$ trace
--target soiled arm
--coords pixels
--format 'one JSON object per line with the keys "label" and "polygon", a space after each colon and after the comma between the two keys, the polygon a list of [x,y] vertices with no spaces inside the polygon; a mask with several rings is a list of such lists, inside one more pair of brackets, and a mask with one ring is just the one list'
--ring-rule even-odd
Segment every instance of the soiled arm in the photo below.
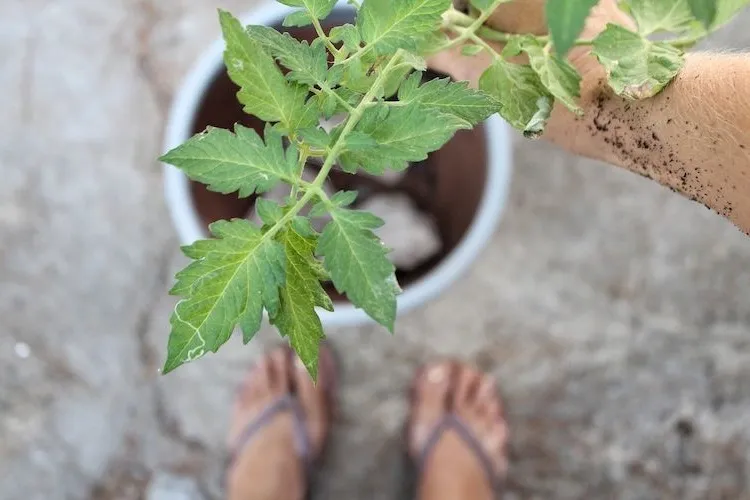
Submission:
{"label": "soiled arm", "polygon": [[[689,53],[685,68],[663,92],[654,98],[641,101],[627,101],[613,94],[606,84],[604,70],[584,46],[571,52],[571,61],[583,75],[581,104],[586,115],[579,119],[558,103],[543,137],[574,153],[622,167],[650,178],[712,209],[731,220],[744,232],[750,234],[750,55]],[[489,23],[506,32],[538,32],[544,29],[543,0],[519,0],[501,5]],[[463,57],[456,51],[437,55],[430,62],[435,68],[450,74],[456,79],[476,82],[491,60],[489,56]],[[632,27],[634,21],[617,8],[616,0],[600,0],[588,21],[583,36],[591,39],[610,22]]]}
{"label": "soiled arm", "polygon": [[750,233],[750,55],[690,54],[684,69],[673,83],[657,97],[643,101],[626,101],[613,94],[604,83],[604,73],[588,75],[582,94],[586,115],[579,120],[563,108],[557,109],[547,134],[549,139],[576,153],[616,165],[648,177],[707,206],[731,220],[746,233]]}

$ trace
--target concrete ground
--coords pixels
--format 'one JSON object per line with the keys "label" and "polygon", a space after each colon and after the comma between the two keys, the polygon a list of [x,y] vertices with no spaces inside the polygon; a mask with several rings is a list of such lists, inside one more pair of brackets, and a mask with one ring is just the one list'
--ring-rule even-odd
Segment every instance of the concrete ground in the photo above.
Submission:
{"label": "concrete ground", "polygon": [[[460,282],[438,300],[400,319],[396,338],[370,327],[329,332],[343,355],[342,413],[317,497],[329,499],[394,499],[399,491],[404,391],[414,369],[432,356],[449,355],[472,361],[493,372],[502,383],[513,431],[509,498],[750,499],[750,241],[718,216],[636,176],[567,155],[542,143],[519,141],[511,204],[488,250]],[[171,299],[165,295],[174,271],[183,264],[164,204],[158,155],[167,105],[180,80],[205,45],[217,36],[216,6],[238,11],[253,7],[253,0],[3,0],[0,6],[0,376],[0,499],[220,499],[223,440],[235,384],[264,347],[277,342],[269,329],[249,348],[234,340],[223,352],[163,378],[156,373],[165,348]],[[713,46],[740,49],[750,47],[750,11],[711,41]]]}

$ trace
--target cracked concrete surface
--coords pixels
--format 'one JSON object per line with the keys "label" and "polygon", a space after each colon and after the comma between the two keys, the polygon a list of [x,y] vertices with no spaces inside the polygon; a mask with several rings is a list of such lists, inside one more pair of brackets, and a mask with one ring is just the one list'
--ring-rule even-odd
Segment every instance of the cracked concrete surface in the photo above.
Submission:
{"label": "cracked concrete surface", "polygon": [[[495,374],[503,385],[513,432],[509,498],[750,499],[750,241],[719,217],[636,176],[572,157],[539,142],[519,142],[511,205],[491,245],[463,280],[441,298],[400,320],[396,339],[370,327],[329,332],[343,356],[342,411],[317,497],[395,499],[401,477],[400,433],[405,411],[404,390],[414,369],[430,357],[451,355],[474,362]],[[162,201],[160,168],[156,163],[167,106],[179,82],[202,49],[217,35],[216,6],[238,11],[254,6],[254,1],[58,0],[4,0],[0,6],[0,178],[0,499],[134,499],[175,486],[204,498],[220,498],[224,435],[234,387],[250,363],[277,338],[264,330],[255,344],[245,348],[235,339],[221,353],[162,378],[155,371],[163,355],[172,300],[165,295],[174,271],[184,263]],[[750,46],[750,11],[711,41],[712,46],[742,49]]]}

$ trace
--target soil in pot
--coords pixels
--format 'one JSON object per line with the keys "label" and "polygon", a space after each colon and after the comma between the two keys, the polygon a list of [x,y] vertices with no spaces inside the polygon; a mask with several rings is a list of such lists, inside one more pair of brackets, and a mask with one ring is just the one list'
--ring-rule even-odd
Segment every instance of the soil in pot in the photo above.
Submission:
{"label": "soil in pot", "polygon": [[[486,141],[482,125],[470,130],[462,130],[440,150],[433,153],[423,162],[412,164],[406,172],[382,177],[375,177],[364,173],[350,174],[334,169],[329,176],[330,189],[336,190],[353,190],[359,193],[355,207],[373,211],[385,220],[386,225],[380,234],[386,245],[403,244],[403,235],[409,235],[408,244],[416,248],[399,249],[395,260],[398,281],[403,288],[426,275],[456,247],[467,232],[479,207],[487,174]],[[194,133],[199,133],[209,126],[232,129],[236,122],[262,133],[265,123],[244,113],[236,97],[238,88],[222,70],[216,75],[204,96],[191,128]],[[252,217],[255,197],[240,199],[236,194],[226,195],[209,191],[203,184],[192,182],[191,191],[196,210],[205,225],[221,219]],[[303,28],[282,28],[276,25],[276,29],[287,31],[296,38],[309,41],[315,38],[315,30]],[[346,15],[329,18],[329,27],[351,21],[351,17]],[[425,75],[426,80],[444,76],[428,71]],[[330,287],[329,292],[334,300],[344,300]],[[314,170],[318,166],[310,164],[307,168]]]}

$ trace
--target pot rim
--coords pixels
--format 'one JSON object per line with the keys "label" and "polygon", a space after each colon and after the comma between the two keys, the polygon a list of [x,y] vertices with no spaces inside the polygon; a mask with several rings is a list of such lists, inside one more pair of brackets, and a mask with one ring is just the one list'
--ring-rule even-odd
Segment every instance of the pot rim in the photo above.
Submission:
{"label": "pot rim", "polygon": [[[404,289],[398,297],[398,312],[399,316],[425,303],[439,295],[464,274],[489,241],[500,220],[506,204],[512,175],[512,147],[508,125],[496,114],[485,122],[484,130],[487,137],[487,176],[481,199],[473,220],[466,233],[456,247],[430,272]],[[168,118],[163,148],[168,151],[180,145],[192,135],[192,125],[203,96],[216,74],[224,68],[223,53],[225,45],[223,39],[219,38],[205,51],[181,85],[172,102]],[[208,236],[193,204],[189,180],[180,170],[164,163],[164,192],[170,213],[182,244],[187,245]],[[337,304],[334,312],[318,310],[323,326],[352,326],[374,322],[365,312],[348,303]],[[274,25],[281,22],[284,17],[296,9],[275,2],[263,5],[240,17],[244,24]],[[340,0],[334,9],[351,9],[346,0]]]}

